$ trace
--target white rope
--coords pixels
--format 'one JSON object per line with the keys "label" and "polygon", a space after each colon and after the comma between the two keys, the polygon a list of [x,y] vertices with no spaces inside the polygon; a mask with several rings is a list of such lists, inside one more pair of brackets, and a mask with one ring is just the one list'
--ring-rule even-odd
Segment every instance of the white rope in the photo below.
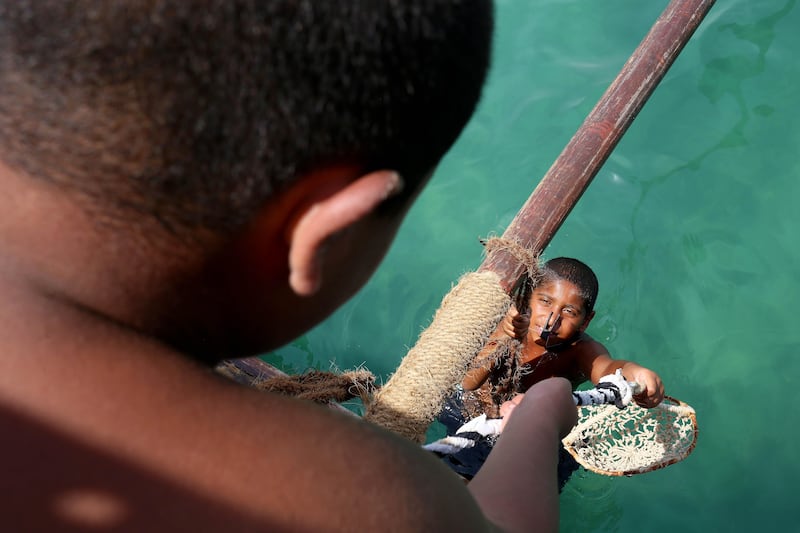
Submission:
{"label": "white rope", "polygon": [[457,453],[462,450],[474,447],[477,442],[473,439],[465,437],[449,436],[423,446],[423,448],[429,451],[443,455],[452,455]]}
{"label": "white rope", "polygon": [[443,455],[453,455],[464,449],[471,448],[475,446],[479,437],[492,437],[500,434],[502,419],[498,418],[489,419],[483,414],[468,421],[457,430],[455,436],[448,436],[429,444],[423,446],[424,449]]}
{"label": "white rope", "polygon": [[576,406],[597,405],[614,404],[619,408],[623,408],[630,404],[634,394],[636,394],[640,388],[639,384],[635,382],[627,382],[622,375],[619,368],[615,374],[605,376],[601,378],[594,389],[583,391],[577,391],[573,392],[573,396]]}

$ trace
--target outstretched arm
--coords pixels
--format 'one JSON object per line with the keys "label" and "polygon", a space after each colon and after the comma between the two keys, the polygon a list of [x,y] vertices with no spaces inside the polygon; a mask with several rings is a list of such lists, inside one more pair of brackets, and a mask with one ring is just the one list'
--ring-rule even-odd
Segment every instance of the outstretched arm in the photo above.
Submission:
{"label": "outstretched arm", "polygon": [[620,368],[626,380],[636,382],[642,387],[642,391],[634,397],[635,402],[644,407],[655,407],[664,399],[664,385],[659,375],[655,372],[634,362],[621,359],[613,359],[602,344],[587,336],[586,340],[579,358],[579,365],[582,371],[595,384],[603,377],[613,373]]}
{"label": "outstretched arm", "polygon": [[570,382],[562,378],[552,378],[538,383],[516,398],[512,416],[506,415],[510,419],[488,459],[468,487],[489,519],[506,531],[557,531],[559,521],[557,475],[558,449],[560,440],[576,423],[577,413],[572,399]]}

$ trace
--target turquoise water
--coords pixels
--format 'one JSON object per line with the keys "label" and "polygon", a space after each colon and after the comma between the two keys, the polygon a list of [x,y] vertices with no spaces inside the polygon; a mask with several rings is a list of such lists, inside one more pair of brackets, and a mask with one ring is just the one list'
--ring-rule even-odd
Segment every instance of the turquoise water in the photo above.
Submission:
{"label": "turquoise water", "polygon": [[[701,434],[696,451],[686,461],[657,472],[621,479],[580,472],[562,493],[562,531],[799,531],[793,485],[800,477],[798,416],[791,401],[800,371],[800,329],[796,326],[800,240],[796,232],[800,225],[800,137],[798,87],[800,83],[800,11],[795,0],[719,0],[546,251],[546,258],[569,254],[593,265],[602,283],[596,317],[588,330],[619,357],[633,359],[660,372],[670,393],[697,408]],[[493,68],[480,108],[411,213],[387,259],[370,283],[332,318],[299,340],[268,357],[291,372],[312,366],[347,368],[363,364],[385,379],[425,327],[454,281],[482,261],[478,237],[502,232],[668,2],[629,0],[500,0],[497,7],[497,31]]]}

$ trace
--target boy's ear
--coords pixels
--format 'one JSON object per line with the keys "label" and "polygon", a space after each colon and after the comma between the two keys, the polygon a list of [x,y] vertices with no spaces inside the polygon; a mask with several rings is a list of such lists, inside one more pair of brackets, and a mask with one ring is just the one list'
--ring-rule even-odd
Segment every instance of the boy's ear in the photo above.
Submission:
{"label": "boy's ear", "polygon": [[587,328],[589,324],[594,317],[595,316],[595,312],[593,309],[584,321],[580,328],[580,332],[583,333]]}
{"label": "boy's ear", "polygon": [[382,170],[363,175],[352,181],[348,181],[335,188],[333,193],[316,198],[312,196],[300,208],[293,225],[289,230],[289,283],[292,290],[300,296],[309,296],[317,292],[322,282],[322,268],[326,241],[335,234],[360,221],[374,211],[384,200],[400,191],[402,187],[402,181],[397,172],[386,170]]}

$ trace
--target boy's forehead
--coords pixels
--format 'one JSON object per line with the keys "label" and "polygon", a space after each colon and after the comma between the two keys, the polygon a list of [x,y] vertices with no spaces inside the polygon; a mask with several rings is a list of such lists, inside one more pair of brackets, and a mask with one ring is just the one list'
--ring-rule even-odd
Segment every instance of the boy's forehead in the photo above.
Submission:
{"label": "boy's forehead", "polygon": [[532,290],[533,294],[543,294],[551,296],[559,295],[568,300],[574,305],[583,308],[585,301],[578,286],[568,280],[560,279],[543,281]]}

